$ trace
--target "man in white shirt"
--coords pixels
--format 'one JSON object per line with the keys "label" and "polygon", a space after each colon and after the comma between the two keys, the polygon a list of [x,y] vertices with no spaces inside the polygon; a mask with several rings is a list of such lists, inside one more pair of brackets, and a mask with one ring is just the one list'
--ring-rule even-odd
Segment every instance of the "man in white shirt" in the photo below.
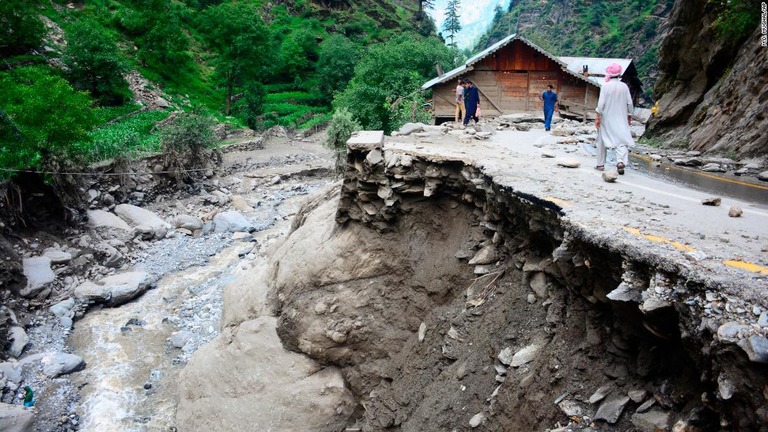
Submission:
{"label": "man in white shirt", "polygon": [[631,123],[631,114],[633,110],[633,103],[628,86],[621,81],[622,66],[614,62],[606,70],[606,82],[601,88],[597,109],[596,126],[598,130],[597,139],[597,170],[603,170],[606,159],[607,149],[615,149],[617,160],[617,170],[619,174],[624,174],[624,168],[629,164],[628,159],[629,148],[635,144],[629,127]]}
{"label": "man in white shirt", "polygon": [[459,78],[458,80],[458,84],[455,90],[455,102],[456,106],[455,115],[455,122],[458,123],[463,122],[463,116],[465,115],[464,96],[464,85],[463,79]]}

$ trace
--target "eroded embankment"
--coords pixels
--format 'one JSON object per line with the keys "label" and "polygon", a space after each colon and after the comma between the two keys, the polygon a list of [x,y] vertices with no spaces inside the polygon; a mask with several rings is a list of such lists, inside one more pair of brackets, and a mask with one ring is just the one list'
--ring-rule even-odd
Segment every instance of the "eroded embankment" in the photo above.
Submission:
{"label": "eroded embankment", "polygon": [[297,215],[293,232],[273,256],[270,279],[279,335],[287,349],[305,353],[322,364],[338,366],[360,405],[347,423],[352,430],[463,431],[481,425],[488,431],[541,430],[571,423],[571,431],[590,427],[609,430],[764,430],[768,421],[768,369],[765,356],[766,328],[754,323],[762,306],[720,294],[714,285],[673,260],[601,236],[570,222],[555,204],[498,185],[479,169],[459,160],[413,155],[377,144],[350,146],[347,172],[338,202],[329,195],[316,200]]}

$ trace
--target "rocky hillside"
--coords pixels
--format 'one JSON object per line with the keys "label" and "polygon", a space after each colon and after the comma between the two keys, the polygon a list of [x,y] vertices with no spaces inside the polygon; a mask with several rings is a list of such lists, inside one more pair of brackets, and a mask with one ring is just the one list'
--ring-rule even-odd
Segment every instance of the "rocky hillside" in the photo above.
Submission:
{"label": "rocky hillside", "polygon": [[[701,151],[714,152],[734,158],[764,157],[768,149],[768,120],[765,114],[768,110],[768,55],[759,42],[760,32],[756,15],[760,9],[758,2],[732,2],[736,4],[749,4],[743,10],[746,15],[739,16],[738,12],[712,6],[713,2],[705,0],[677,1],[670,17],[670,27],[661,46],[659,62],[660,76],[655,89],[659,104],[659,111],[650,124],[649,134],[679,146]],[[742,30],[735,26],[743,22]]]}

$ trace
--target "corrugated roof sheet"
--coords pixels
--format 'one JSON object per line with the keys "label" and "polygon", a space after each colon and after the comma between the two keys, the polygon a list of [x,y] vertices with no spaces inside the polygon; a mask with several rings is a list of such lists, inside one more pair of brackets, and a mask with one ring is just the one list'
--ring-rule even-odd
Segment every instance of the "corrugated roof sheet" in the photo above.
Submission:
{"label": "corrugated roof sheet", "polygon": [[[569,69],[569,64],[561,59],[565,58],[572,59],[577,59],[577,57],[556,57],[526,39],[515,34],[511,34],[472,57],[463,65],[429,81],[422,85],[422,90],[428,89],[437,84],[441,84],[453,79],[464,73],[474,70],[473,65],[507,45],[515,40],[519,40],[556,63],[561,66],[563,71],[575,77],[591,84],[599,86],[600,84],[599,80],[587,78],[580,73],[581,69],[575,71]],[[607,59],[612,61],[617,59]]]}
{"label": "corrugated roof sheet", "polygon": [[473,68],[469,67],[465,64],[446,73],[441,76],[435,78],[422,85],[422,90],[425,90],[437,84],[446,82],[453,79],[458,77],[463,73],[473,70]]}
{"label": "corrugated roof sheet", "polygon": [[604,83],[605,70],[611,63],[617,63],[622,66],[622,73],[625,72],[633,60],[622,58],[606,58],[584,57],[573,57],[563,56],[559,57],[560,61],[566,64],[568,70],[576,74],[581,74],[583,70],[583,66],[588,65],[589,79],[599,85]]}

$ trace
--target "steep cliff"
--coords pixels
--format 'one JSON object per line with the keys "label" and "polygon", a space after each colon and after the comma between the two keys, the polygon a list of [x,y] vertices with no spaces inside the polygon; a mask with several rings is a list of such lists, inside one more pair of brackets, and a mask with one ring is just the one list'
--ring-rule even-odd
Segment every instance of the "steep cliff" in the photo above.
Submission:
{"label": "steep cliff", "polygon": [[[759,46],[760,26],[744,36],[724,34],[722,19],[723,10],[708,0],[677,1],[670,17],[670,28],[663,41],[659,53],[659,67],[661,74],[656,84],[655,93],[659,109],[657,115],[650,123],[648,135],[664,139],[670,144],[684,146],[696,150],[714,152],[737,158],[764,157],[768,148],[768,118],[768,59],[766,48]],[[759,13],[760,5],[752,1],[755,13]]]}

